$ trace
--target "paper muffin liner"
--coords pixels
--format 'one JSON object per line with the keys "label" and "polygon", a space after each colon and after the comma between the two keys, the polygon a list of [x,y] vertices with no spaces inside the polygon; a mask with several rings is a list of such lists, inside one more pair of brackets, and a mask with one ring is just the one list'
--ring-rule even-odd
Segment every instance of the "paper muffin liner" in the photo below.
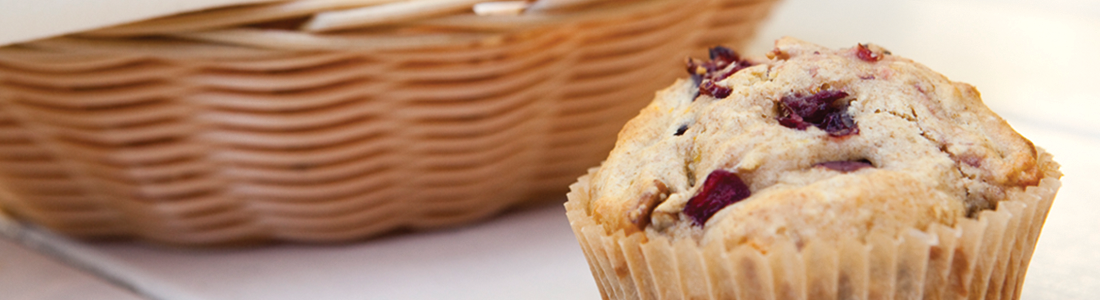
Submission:
{"label": "paper muffin liner", "polygon": [[1043,178],[1038,185],[1010,193],[992,210],[981,211],[976,218],[963,218],[953,227],[936,224],[922,230],[914,228],[894,236],[874,231],[861,241],[854,237],[837,240],[808,240],[799,247],[792,241],[779,242],[765,253],[746,244],[727,250],[719,242],[701,246],[694,239],[674,239],[652,231],[641,231],[627,235],[623,231],[609,232],[586,211],[591,171],[572,186],[566,203],[567,215],[604,299],[1006,299],[1018,299],[1029,262],[1049,209],[1061,184],[1059,166],[1048,153],[1039,149],[1039,165]]}

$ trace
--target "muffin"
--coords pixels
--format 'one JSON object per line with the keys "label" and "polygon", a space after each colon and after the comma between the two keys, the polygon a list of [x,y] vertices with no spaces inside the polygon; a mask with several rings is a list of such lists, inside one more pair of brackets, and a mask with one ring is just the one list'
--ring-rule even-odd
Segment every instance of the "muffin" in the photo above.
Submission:
{"label": "muffin", "polygon": [[712,48],[709,61],[688,59],[689,79],[682,79],[656,94],[656,98],[623,128],[608,158],[573,185],[566,204],[568,217],[605,298],[620,299],[960,299],[1016,299],[1038,234],[1060,183],[1058,165],[983,104],[975,87],[952,81],[926,67],[871,44],[835,50],[791,38],[781,38],[766,58],[744,59],[726,48]]}

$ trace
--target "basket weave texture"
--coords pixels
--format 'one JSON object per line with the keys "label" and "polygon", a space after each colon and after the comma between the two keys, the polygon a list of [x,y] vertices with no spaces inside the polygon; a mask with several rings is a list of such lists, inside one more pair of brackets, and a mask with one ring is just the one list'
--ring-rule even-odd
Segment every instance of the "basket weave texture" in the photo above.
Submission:
{"label": "basket weave texture", "polygon": [[[400,228],[421,229],[465,223],[542,196],[565,193],[568,184],[605,156],[622,125],[650,100],[654,91],[683,75],[682,60],[716,44],[742,47],[774,2],[770,0],[674,0],[618,1],[578,10],[481,17],[468,12],[477,1],[424,0],[361,6],[372,1],[309,1],[305,0],[207,10],[0,48],[0,205],[19,217],[79,238],[131,237],[167,243],[196,245],[262,240],[322,242],[361,239]],[[430,5],[427,10],[409,10],[411,4]],[[324,20],[340,21],[325,29]]]}

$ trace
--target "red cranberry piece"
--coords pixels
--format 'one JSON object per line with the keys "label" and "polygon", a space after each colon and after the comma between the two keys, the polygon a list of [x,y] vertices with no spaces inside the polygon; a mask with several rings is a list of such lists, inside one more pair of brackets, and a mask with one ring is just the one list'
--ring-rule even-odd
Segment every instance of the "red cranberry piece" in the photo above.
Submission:
{"label": "red cranberry piece", "polygon": [[837,91],[825,90],[806,97],[797,94],[785,96],[781,100],[784,105],[794,114],[799,116],[806,122],[814,124],[822,123],[833,108],[834,102],[848,96],[848,94],[842,91]]}
{"label": "red cranberry piece", "polygon": [[807,96],[797,94],[784,96],[779,103],[783,111],[777,119],[782,126],[803,130],[811,125],[819,128],[836,137],[854,134],[858,134],[858,127],[847,111],[847,103],[838,101],[848,96],[847,92],[826,90]]}
{"label": "red cranberry piece", "polygon": [[751,196],[751,192],[746,184],[734,173],[719,169],[714,171],[708,175],[699,193],[688,200],[683,211],[688,216],[692,219],[694,223],[701,226],[711,217],[721,209]]}
{"label": "red cranberry piece", "polygon": [[846,113],[846,106],[844,111],[834,112],[828,113],[822,125],[815,125],[827,132],[831,136],[837,137],[858,134],[859,130],[851,116]]}
{"label": "red cranberry piece", "polygon": [[802,120],[802,118],[797,115],[792,113],[784,106],[785,115],[777,117],[779,124],[785,127],[790,128],[801,130],[805,130],[810,124]]}
{"label": "red cranberry piece", "polygon": [[717,85],[711,80],[704,80],[699,86],[700,93],[721,99],[727,98],[732,92],[730,88],[722,86]]}
{"label": "red cranberry piece", "polygon": [[814,165],[823,167],[837,171],[846,173],[854,171],[865,168],[873,168],[873,165],[869,161],[865,160],[860,160],[858,161],[832,161],[819,163]]}
{"label": "red cranberry piece", "polygon": [[716,46],[709,49],[709,55],[710,59],[716,63],[725,67],[732,63],[741,62],[739,55],[734,51],[726,47],[722,46]]}
{"label": "red cranberry piece", "polygon": [[[699,94],[704,94],[713,96],[717,98],[726,98],[732,91],[726,87],[718,86],[714,83],[722,80],[739,71],[753,65],[752,63],[742,60],[736,52],[728,48],[720,46],[716,46],[709,50],[710,61],[700,61],[689,58],[686,62],[686,69],[699,88]],[[731,65],[734,66],[727,71],[722,71]]]}
{"label": "red cranberry piece", "polygon": [[800,130],[805,130],[808,126],[812,124],[806,122],[799,116],[795,114],[790,114],[787,116],[778,118],[779,123],[783,126],[790,128],[794,128]]}
{"label": "red cranberry piece", "polygon": [[858,44],[856,53],[857,57],[864,61],[871,62],[877,62],[883,58],[881,55],[877,54],[872,51],[864,44]]}

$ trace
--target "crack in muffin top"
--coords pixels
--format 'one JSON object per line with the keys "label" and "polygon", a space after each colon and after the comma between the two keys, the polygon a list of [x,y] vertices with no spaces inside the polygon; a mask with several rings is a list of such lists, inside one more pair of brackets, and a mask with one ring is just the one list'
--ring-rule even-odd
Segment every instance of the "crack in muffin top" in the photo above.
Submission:
{"label": "crack in muffin top", "polygon": [[1038,183],[1035,147],[983,104],[974,86],[952,81],[922,65],[897,56],[874,44],[834,50],[791,38],[781,38],[766,58],[744,60],[721,49],[711,52],[712,63],[689,60],[688,67],[694,80],[681,80],[657,94],[656,99],[625,126],[608,158],[593,175],[588,209],[608,230],[632,232],[647,230],[731,245],[750,244],[763,249],[778,239],[834,238],[843,235],[865,236],[873,230],[896,234],[906,228],[925,228],[934,222],[952,226],[956,220],[995,206],[1007,191]]}

